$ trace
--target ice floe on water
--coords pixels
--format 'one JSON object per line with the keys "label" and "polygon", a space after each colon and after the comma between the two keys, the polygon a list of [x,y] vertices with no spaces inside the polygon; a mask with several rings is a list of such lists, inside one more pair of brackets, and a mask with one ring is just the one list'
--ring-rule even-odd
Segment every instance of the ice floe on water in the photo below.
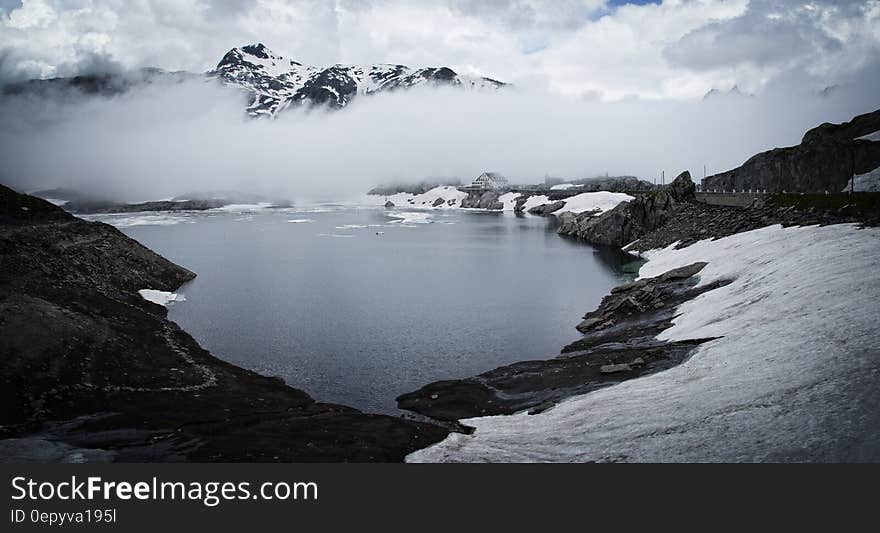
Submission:
{"label": "ice floe on water", "polygon": [[137,292],[146,300],[166,307],[176,302],[186,301],[186,299],[184,295],[176,293],[151,289],[142,289]]}
{"label": "ice floe on water", "polygon": [[679,250],[671,248],[649,252],[639,275],[649,277],[699,261],[709,263],[698,276],[701,286],[724,279],[733,281],[681,305],[672,326],[658,337],[670,341],[716,337],[696,348],[691,358],[675,368],[571,398],[538,415],[519,414],[468,419],[464,423],[477,429],[470,435],[455,433],[442,442],[407,456],[412,461],[880,461],[880,420],[875,413],[880,402],[880,358],[876,317],[880,315],[880,269],[876,268],[877,251],[880,247],[880,228],[861,229],[853,225],[789,227],[773,226],[714,240],[705,240]]}
{"label": "ice floe on water", "polygon": [[432,222],[430,213],[422,212],[395,211],[387,213],[387,217],[398,219],[389,223],[400,223],[401,225],[416,224],[427,224]]}
{"label": "ice floe on water", "polygon": [[249,204],[231,204],[212,209],[211,211],[232,212],[238,213],[259,211],[271,208],[273,204],[266,202],[261,203]]}
{"label": "ice floe on water", "polygon": [[313,219],[308,218],[304,218],[302,219],[288,219],[287,222],[290,223],[311,223],[316,221]]}
{"label": "ice floe on water", "polygon": [[341,225],[335,226],[336,229],[361,229],[369,227],[368,225],[356,224],[345,224]]}
{"label": "ice floe on water", "polygon": [[343,234],[325,233],[321,233],[317,235],[320,237],[342,238],[352,238],[356,236],[352,234]]}
{"label": "ice floe on water", "polygon": [[118,228],[122,228],[138,226],[167,226],[182,223],[188,223],[193,222],[192,218],[192,214],[173,214],[166,212],[145,212],[141,213],[105,214],[77,215],[86,220],[103,222],[114,226]]}

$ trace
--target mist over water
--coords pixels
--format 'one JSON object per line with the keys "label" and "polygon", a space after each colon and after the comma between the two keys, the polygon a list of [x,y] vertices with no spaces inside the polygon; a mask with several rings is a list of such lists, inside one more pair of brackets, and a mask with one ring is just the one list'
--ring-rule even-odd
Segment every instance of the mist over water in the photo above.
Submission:
{"label": "mist over water", "polygon": [[25,191],[61,186],[131,201],[153,200],[197,190],[236,189],[295,200],[341,200],[357,196],[376,184],[393,181],[413,181],[440,176],[469,180],[486,169],[502,172],[514,182],[533,183],[548,175],[570,178],[630,174],[653,181],[664,170],[668,178],[688,168],[698,180],[705,164],[709,174],[734,168],[755,153],[778,146],[796,145],[806,130],[823,122],[839,122],[880,107],[876,69],[868,69],[820,97],[814,87],[791,80],[771,85],[757,96],[722,94],[696,101],[652,101],[635,99],[612,103],[570,98],[514,88],[494,94],[427,88],[359,98],[343,112],[294,110],[283,113],[277,120],[254,120],[244,115],[245,97],[240,91],[201,81],[151,85],[114,97],[83,97],[56,100],[23,96],[3,96],[0,100],[0,161],[0,181]]}

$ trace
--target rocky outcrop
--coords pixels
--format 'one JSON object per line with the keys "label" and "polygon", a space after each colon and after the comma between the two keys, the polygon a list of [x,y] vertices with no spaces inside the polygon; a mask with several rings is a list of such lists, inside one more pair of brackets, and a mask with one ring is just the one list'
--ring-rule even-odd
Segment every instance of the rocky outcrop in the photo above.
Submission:
{"label": "rocky outcrop", "polygon": [[695,339],[672,343],[657,340],[656,335],[671,325],[678,305],[728,282],[720,282],[697,287],[697,274],[705,267],[705,263],[696,263],[658,276],[615,288],[577,328],[585,334],[583,338],[564,348],[561,355],[553,359],[526,361],[498,368],[471,378],[436,382],[397,398],[399,407],[440,420],[449,421],[478,416],[508,414],[528,409],[531,415],[549,409],[560,400],[625,380],[663,370],[683,361],[697,345],[711,339]]}
{"label": "rocky outcrop", "polygon": [[678,204],[664,225],[645,235],[627,249],[631,252],[635,252],[667,247],[675,243],[681,248],[707,238],[719,238],[776,224],[787,226],[802,226],[853,223],[875,226],[880,225],[880,196],[875,193],[859,193],[853,194],[840,193],[835,195],[804,195],[800,194],[770,195],[761,203],[748,208],[706,204],[697,202],[687,202]]}
{"label": "rocky outcrop", "polygon": [[344,406],[320,403],[276,378],[262,376],[216,359],[167,318],[165,307],[144,300],[136,291],[146,288],[173,291],[195,274],[168,261],[108,225],[80,220],[46,201],[0,186],[0,354],[0,447],[6,460],[60,461],[78,457],[96,460],[144,461],[398,461],[412,451],[442,439],[448,431],[437,426],[386,416],[365,414]]}
{"label": "rocky outcrop", "polygon": [[770,192],[840,192],[846,188],[852,176],[869,173],[880,166],[880,141],[861,138],[880,131],[880,109],[871,113],[855,117],[852,121],[841,124],[823,124],[807,132],[798,146],[779,148],[755,155],[738,168],[705,178],[702,185],[705,190],[766,190]]}
{"label": "rocky outcrop", "polygon": [[620,176],[604,177],[600,177],[588,178],[571,181],[576,187],[577,192],[592,192],[601,191],[631,193],[637,191],[649,191],[655,188],[653,184],[649,182],[633,176]]}
{"label": "rocky outcrop", "polygon": [[499,201],[500,193],[496,191],[487,191],[485,192],[470,192],[461,202],[460,207],[465,208],[474,208],[494,210],[503,210],[503,203]]}
{"label": "rocky outcrop", "polygon": [[695,197],[695,186],[691,180],[689,172],[685,171],[666,187],[638,196],[630,202],[622,202],[612,209],[601,214],[586,212],[578,214],[564,212],[560,217],[560,225],[557,231],[563,235],[573,236],[592,244],[621,247],[662,226],[666,222],[677,205],[693,201]]}
{"label": "rocky outcrop", "polygon": [[560,210],[566,205],[565,201],[560,200],[555,202],[538,206],[532,207],[528,212],[535,215],[544,216],[548,215]]}

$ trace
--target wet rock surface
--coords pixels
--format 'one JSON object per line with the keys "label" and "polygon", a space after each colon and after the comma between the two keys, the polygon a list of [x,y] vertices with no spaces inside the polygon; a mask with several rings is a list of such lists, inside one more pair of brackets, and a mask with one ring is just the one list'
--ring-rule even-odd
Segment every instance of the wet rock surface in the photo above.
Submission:
{"label": "wet rock surface", "polygon": [[47,202],[0,186],[0,366],[2,370],[0,428],[0,447],[6,460],[223,461],[398,461],[411,452],[444,438],[448,431],[436,425],[381,415],[365,414],[349,407],[315,402],[306,392],[286,386],[280,379],[262,376],[216,359],[168,318],[165,308],[142,299],[136,291],[145,288],[172,291],[196,275],[159,256],[107,224],[82,221]]}
{"label": "wet rock surface", "polygon": [[698,275],[706,263],[696,263],[658,276],[615,288],[593,312],[587,314],[578,329],[585,334],[583,338],[565,347],[561,355],[553,359],[526,361],[498,368],[471,378],[435,382],[398,398],[398,406],[439,420],[449,421],[478,416],[509,414],[528,409],[530,413],[544,412],[560,400],[628,379],[652,373],[679,364],[690,354],[695,346],[712,339],[696,339],[680,342],[657,341],[656,335],[670,326],[678,305],[703,293],[727,283],[723,282],[697,287]]}

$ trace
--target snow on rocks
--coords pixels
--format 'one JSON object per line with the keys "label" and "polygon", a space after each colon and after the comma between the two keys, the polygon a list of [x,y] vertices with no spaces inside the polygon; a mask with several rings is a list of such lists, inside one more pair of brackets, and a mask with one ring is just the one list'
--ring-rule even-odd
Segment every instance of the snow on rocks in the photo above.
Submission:
{"label": "snow on rocks", "polygon": [[689,360],[674,368],[569,399],[543,413],[466,419],[464,424],[477,428],[472,435],[453,434],[442,442],[407,456],[409,461],[871,461],[880,460],[880,423],[875,413],[880,397],[880,353],[877,349],[876,317],[880,312],[880,270],[876,269],[876,251],[880,245],[880,229],[845,225],[794,227],[771,226],[714,240],[701,241],[677,251],[672,247],[645,253],[648,261],[639,274],[645,278],[702,260],[709,264],[700,273],[700,286],[728,278],[734,281],[681,305],[673,326],[658,336],[666,341],[718,337],[699,346]]}
{"label": "snow on rocks", "polygon": [[387,200],[392,202],[396,208],[431,208],[446,209],[459,207],[461,201],[468,196],[467,193],[460,191],[454,186],[438,186],[420,194],[404,193],[399,193],[387,196],[379,195],[367,195],[365,203],[370,206],[384,206]]}
{"label": "snow on rocks", "polygon": [[181,294],[151,289],[140,289],[138,292],[144,299],[153,303],[167,307],[176,302],[186,301],[185,296]]}
{"label": "snow on rocks", "polygon": [[603,212],[612,209],[622,202],[634,200],[634,198],[626,194],[603,191],[593,192],[582,193],[563,200],[566,205],[555,213],[560,214],[564,212],[569,212],[578,213],[597,210]]}

